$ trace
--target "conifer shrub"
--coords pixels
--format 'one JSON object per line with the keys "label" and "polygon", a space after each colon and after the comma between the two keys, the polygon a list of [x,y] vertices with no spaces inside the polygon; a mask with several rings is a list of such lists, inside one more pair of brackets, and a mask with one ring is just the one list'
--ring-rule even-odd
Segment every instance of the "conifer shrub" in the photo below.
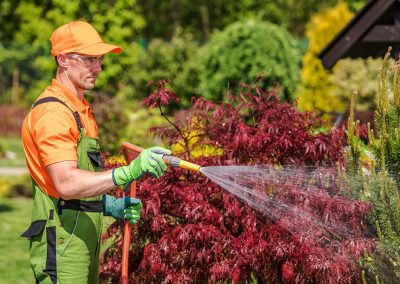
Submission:
{"label": "conifer shrub", "polygon": [[285,101],[292,101],[298,79],[300,56],[295,46],[295,41],[288,31],[272,23],[251,20],[246,22],[237,22],[228,26],[223,30],[214,34],[206,45],[204,46],[200,55],[200,64],[201,68],[200,73],[201,89],[203,97],[216,101],[222,101],[226,92],[238,93],[240,89],[239,82],[251,83],[261,74],[265,74],[265,80],[262,87],[266,89],[270,89],[278,83],[281,87],[280,94]]}
{"label": "conifer shrub", "polygon": [[[134,227],[130,255],[130,283],[327,283],[356,283],[361,281],[361,271],[357,262],[363,253],[370,253],[374,246],[373,240],[363,237],[366,229],[366,216],[370,209],[370,204],[360,201],[340,197],[337,188],[330,192],[323,188],[308,191],[294,185],[282,185],[274,193],[274,200],[285,202],[291,201],[294,207],[304,210],[324,224],[321,228],[300,218],[293,224],[290,216],[284,214],[272,219],[259,214],[250,207],[199,173],[188,172],[178,168],[169,168],[165,175],[160,179],[146,178],[139,182],[138,197],[142,199],[144,205],[141,221]],[[195,100],[192,109],[181,119],[174,119],[170,128],[156,128],[152,131],[169,146],[180,142],[185,150],[179,156],[203,166],[271,164],[286,165],[333,166],[341,160],[346,138],[342,128],[316,134],[312,130],[320,127],[320,121],[309,113],[302,113],[280,99],[275,91],[266,92],[261,88],[251,85],[243,85],[240,95],[231,97],[227,104],[218,104],[202,99]],[[103,281],[115,283],[119,280],[121,266],[122,222],[115,222],[103,237],[115,237],[115,243],[102,255],[101,274]],[[148,107],[160,107],[178,98],[161,83],[155,92],[145,100]],[[208,151],[210,146],[222,150],[216,154],[194,158],[190,151],[204,148]],[[328,228],[345,226],[354,232],[346,237],[340,237]],[[197,133],[196,142],[191,144],[192,133]],[[119,162],[109,162],[107,168],[115,167]],[[122,196],[120,189],[114,194]]]}
{"label": "conifer shrub", "polygon": [[[358,175],[361,182],[353,185],[355,194],[356,192],[360,199],[370,202],[373,206],[369,217],[370,223],[374,225],[379,242],[377,249],[372,255],[367,255],[363,262],[366,272],[364,276],[366,282],[375,281],[382,283],[400,283],[400,204],[399,187],[400,177],[399,173],[400,145],[399,131],[400,113],[400,61],[395,62],[393,66],[389,60],[390,48],[383,61],[382,66],[379,71],[377,107],[375,111],[375,131],[368,128],[368,146],[366,150],[353,130],[358,128],[359,121],[354,121],[353,115],[350,116],[348,134],[349,148],[347,152],[347,170]],[[367,150],[371,157],[371,162],[367,168],[361,162],[361,154]],[[354,114],[355,101],[355,95],[352,104],[352,111]],[[394,83],[390,89],[391,78]]]}

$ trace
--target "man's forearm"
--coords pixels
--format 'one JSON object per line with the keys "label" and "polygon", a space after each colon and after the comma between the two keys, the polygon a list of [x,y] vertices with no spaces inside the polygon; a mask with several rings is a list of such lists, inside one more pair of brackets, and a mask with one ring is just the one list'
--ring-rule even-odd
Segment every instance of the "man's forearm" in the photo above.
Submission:
{"label": "man's forearm", "polygon": [[94,172],[78,169],[76,161],[65,161],[57,163],[51,164],[47,168],[55,187],[63,199],[79,199],[98,196],[108,192],[115,187],[112,177],[112,172],[111,170],[103,172]]}
{"label": "man's forearm", "polygon": [[112,172],[111,170],[104,172],[92,172],[79,169],[75,169],[69,173],[68,178],[63,181],[60,185],[56,187],[63,199],[79,199],[93,197],[101,195],[106,193],[115,187],[112,178]]}

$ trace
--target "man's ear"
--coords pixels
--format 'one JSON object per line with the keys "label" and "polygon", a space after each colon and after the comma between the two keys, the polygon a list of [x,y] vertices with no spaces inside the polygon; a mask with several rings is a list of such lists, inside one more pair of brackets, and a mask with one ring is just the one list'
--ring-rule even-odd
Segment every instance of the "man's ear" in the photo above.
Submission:
{"label": "man's ear", "polygon": [[57,61],[59,66],[65,68],[67,67],[67,58],[66,54],[60,53],[57,57]]}

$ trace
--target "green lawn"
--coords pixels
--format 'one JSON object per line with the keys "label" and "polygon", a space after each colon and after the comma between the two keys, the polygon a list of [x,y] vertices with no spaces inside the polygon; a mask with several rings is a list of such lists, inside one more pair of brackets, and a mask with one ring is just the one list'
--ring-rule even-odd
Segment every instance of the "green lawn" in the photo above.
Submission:
{"label": "green lawn", "polygon": [[28,250],[29,242],[20,236],[23,231],[27,228],[30,222],[32,203],[31,199],[16,199],[0,198],[0,253],[2,261],[0,261],[0,282],[6,284],[21,283],[33,283],[35,282],[30,268],[28,256]]}
{"label": "green lawn", "polygon": [[0,137],[0,144],[4,149],[6,151],[10,151],[15,153],[16,154],[16,158],[14,159],[0,158],[0,167],[25,167],[25,158],[22,146],[21,138]]}
{"label": "green lawn", "polygon": [[[31,216],[32,200],[23,198],[0,198],[0,254],[2,261],[0,261],[0,284],[12,284],[16,283],[20,284],[27,283],[35,283],[31,270],[28,257],[28,249],[29,243],[27,239],[20,237],[21,233],[29,226]],[[103,231],[114,221],[112,217],[105,217]],[[101,252],[102,251],[111,244],[112,240],[109,240],[106,244],[102,244]]]}

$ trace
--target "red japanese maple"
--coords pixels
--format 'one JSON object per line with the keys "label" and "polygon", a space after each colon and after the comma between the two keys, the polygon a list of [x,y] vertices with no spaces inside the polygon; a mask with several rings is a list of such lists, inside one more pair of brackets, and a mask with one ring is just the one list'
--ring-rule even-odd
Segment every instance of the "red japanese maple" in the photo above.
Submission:
{"label": "red japanese maple", "polygon": [[[142,219],[134,228],[130,262],[131,283],[190,283],[227,282],[244,283],[252,279],[262,283],[349,283],[360,282],[360,269],[357,262],[362,253],[373,249],[374,242],[366,236],[366,215],[370,208],[369,204],[340,197],[338,183],[328,189],[322,187],[307,191],[296,185],[284,184],[275,196],[276,200],[291,203],[325,225],[318,226],[308,220],[282,214],[273,219],[261,215],[199,173],[194,173],[171,167],[164,176],[158,179],[148,178],[140,182],[138,193],[144,204]],[[312,113],[301,113],[294,107],[280,100],[274,92],[266,92],[256,86],[243,85],[243,92],[226,103],[217,104],[201,99],[194,100],[193,108],[176,118],[171,128],[154,128],[153,132],[171,145],[183,141],[187,152],[178,154],[202,166],[213,165],[291,164],[297,166],[332,166],[341,161],[345,142],[344,129],[338,129],[314,135],[312,130],[320,127],[320,122]],[[122,225],[116,221],[107,231],[105,238],[116,236],[116,242],[102,255],[101,274],[103,279],[118,281],[120,272],[121,242]],[[146,102],[148,106],[155,107],[176,99],[175,94],[166,90],[164,81]],[[201,146],[209,146],[224,150],[219,154],[193,159],[190,151]],[[328,228],[348,228],[351,233],[337,232]],[[190,143],[188,131],[196,134],[196,143]]]}

